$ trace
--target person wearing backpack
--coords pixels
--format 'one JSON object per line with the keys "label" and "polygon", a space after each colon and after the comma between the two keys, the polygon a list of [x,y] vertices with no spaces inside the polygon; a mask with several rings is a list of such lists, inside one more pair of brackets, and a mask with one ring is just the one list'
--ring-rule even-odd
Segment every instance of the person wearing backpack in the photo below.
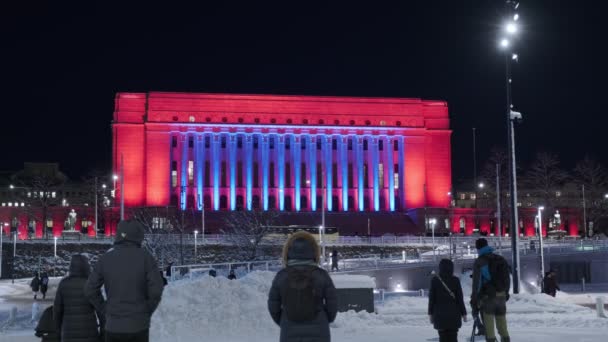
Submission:
{"label": "person wearing backpack", "polygon": [[494,254],[492,249],[485,238],[476,239],[476,248],[478,252],[478,258],[475,260],[473,268],[473,283],[471,297],[471,305],[474,312],[481,312],[485,326],[486,341],[491,342],[496,342],[495,327],[501,338],[501,342],[509,342],[510,339],[507,327],[506,314],[506,303],[509,299],[510,281],[510,268],[506,260],[501,256]]}
{"label": "person wearing backpack", "polygon": [[284,268],[276,274],[269,293],[268,302],[268,310],[275,323],[280,326],[280,342],[297,342],[302,341],[331,342],[329,324],[335,320],[337,313],[337,299],[336,290],[331,278],[325,270],[318,267],[320,258],[320,249],[314,237],[307,232],[299,231],[290,236],[283,249],[283,260]]}
{"label": "person wearing backpack", "polygon": [[454,269],[454,265],[452,261],[448,259],[442,259],[439,264],[439,273],[432,278],[429,293],[428,313],[431,323],[438,332],[440,342],[457,342],[458,331],[462,325],[462,319],[466,322],[467,318],[466,308],[464,302],[461,284],[459,279],[453,275]]}
{"label": "person wearing backpack", "polygon": [[49,277],[47,273],[45,272],[44,271],[41,275],[40,280],[40,291],[42,294],[44,299],[46,298],[46,294],[48,290],[49,281]]}
{"label": "person wearing backpack", "polygon": [[32,291],[34,296],[34,300],[38,299],[37,298],[38,293],[40,290],[40,283],[41,283],[38,272],[36,272],[33,279],[32,279],[30,283],[30,287]]}

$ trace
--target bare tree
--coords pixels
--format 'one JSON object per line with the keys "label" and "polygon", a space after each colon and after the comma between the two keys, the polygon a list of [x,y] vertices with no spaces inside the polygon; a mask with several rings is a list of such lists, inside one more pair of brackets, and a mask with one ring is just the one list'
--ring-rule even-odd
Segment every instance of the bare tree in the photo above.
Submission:
{"label": "bare tree", "polygon": [[269,234],[279,215],[276,211],[234,211],[228,214],[224,219],[225,227],[221,231],[232,244],[249,260],[255,259],[258,255],[259,247],[265,237]]}
{"label": "bare tree", "polygon": [[523,180],[523,185],[535,193],[536,197],[540,199],[543,203],[537,203],[546,206],[548,212],[552,210],[558,203],[557,191],[561,189],[568,178],[568,174],[560,168],[560,163],[558,157],[552,153],[540,152],[537,155],[535,160],[524,175]]}
{"label": "bare tree", "polygon": [[48,232],[46,225],[50,207],[59,205],[61,201],[60,194],[67,180],[67,176],[61,172],[55,164],[42,164],[47,167],[30,167],[26,164],[24,170],[18,172],[11,177],[15,187],[14,191],[20,201],[28,204],[23,209],[29,220],[35,220],[42,223],[46,237],[48,238]]}
{"label": "bare tree", "polygon": [[[183,235],[188,232],[192,231],[197,227],[198,221],[196,216],[193,210],[182,210],[176,207],[139,207],[132,210],[133,217],[144,226],[146,232],[145,245],[144,245],[157,260],[163,260],[166,256],[171,255],[175,252],[175,248],[179,247],[180,263],[184,265]],[[178,244],[170,238],[177,233],[180,238]]]}
{"label": "bare tree", "polygon": [[[585,157],[585,158],[577,163],[574,170],[575,182],[580,189],[584,184],[585,188],[585,203],[587,211],[587,220],[594,222],[601,217],[608,215],[608,204],[606,201],[605,195],[608,188],[608,171],[598,162],[594,159],[588,156]],[[580,202],[582,205],[582,197]]]}

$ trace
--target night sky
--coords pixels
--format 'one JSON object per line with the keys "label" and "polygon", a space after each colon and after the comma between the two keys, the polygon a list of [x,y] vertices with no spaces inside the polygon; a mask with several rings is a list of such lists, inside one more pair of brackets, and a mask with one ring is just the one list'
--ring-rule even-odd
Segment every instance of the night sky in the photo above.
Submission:
{"label": "night sky", "polygon": [[[111,123],[115,93],[121,91],[175,91],[355,96],[411,97],[447,100],[451,114],[454,183],[472,177],[472,126],[478,129],[478,164],[483,164],[492,146],[506,146],[504,56],[498,47],[503,0],[435,1],[394,1],[384,5],[380,1],[319,3],[284,1],[280,5],[257,1],[244,2],[200,1],[198,7],[177,5],[176,1],[137,3],[125,0],[118,3],[83,1],[73,3],[61,1],[24,2],[0,9],[0,32],[2,40],[0,108],[2,115],[0,170],[18,170],[24,161],[57,161],[70,177],[76,178],[94,170],[109,170],[111,157]],[[540,150],[558,153],[565,168],[570,168],[587,153],[608,164],[608,150],[605,143],[607,62],[602,45],[607,40],[602,25],[604,13],[591,1],[520,1],[521,30],[516,50],[520,58],[513,75],[514,106],[525,115],[523,123],[517,126],[518,157],[526,164]]]}

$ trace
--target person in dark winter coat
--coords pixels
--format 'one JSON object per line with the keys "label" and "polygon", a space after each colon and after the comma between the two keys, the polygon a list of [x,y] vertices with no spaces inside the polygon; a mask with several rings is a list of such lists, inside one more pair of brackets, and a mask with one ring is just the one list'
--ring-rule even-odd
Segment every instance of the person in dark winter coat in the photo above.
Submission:
{"label": "person in dark winter coat", "polygon": [[95,309],[84,294],[84,286],[90,273],[90,265],[87,257],[83,255],[72,255],[69,271],[69,275],[60,282],[56,293],[53,308],[53,318],[60,333],[62,342],[98,342],[100,338],[100,334],[98,328],[98,321]]}
{"label": "person in dark winter coat", "polygon": [[237,278],[235,274],[235,271],[234,270],[230,270],[229,274],[227,278],[230,280],[236,280]]}
{"label": "person in dark winter coat", "polygon": [[44,271],[41,275],[40,280],[40,291],[42,294],[44,299],[46,298],[46,294],[48,290],[49,281],[49,277],[47,273],[45,272]]}
{"label": "person in dark winter coat", "polygon": [[[335,320],[337,313],[337,299],[335,287],[328,273],[324,270],[318,267],[320,256],[319,246],[312,235],[302,230],[291,235],[283,249],[283,258],[284,268],[278,272],[273,281],[268,300],[268,310],[275,323],[280,326],[280,342],[312,341],[317,342],[327,342],[331,341],[329,324]],[[308,293],[311,300],[305,303],[296,302],[303,305],[293,305],[293,291],[300,291],[304,294]],[[303,312],[298,310],[309,311],[304,308],[309,308],[310,319],[290,319],[290,318],[308,316]]]}
{"label": "person in dark winter coat", "polygon": [[30,283],[30,287],[32,291],[34,296],[34,300],[38,299],[37,298],[38,293],[40,290],[40,280],[38,272],[36,272],[33,279],[32,279]]}
{"label": "person in dark winter coat", "polygon": [[60,336],[58,332],[56,323],[53,318],[53,307],[52,305],[43,311],[43,312],[35,329],[35,336],[42,338],[42,342],[60,342]]}
{"label": "person in dark winter coat", "polygon": [[166,268],[166,272],[165,273],[167,278],[171,278],[172,274],[172,267],[174,263],[172,262],[170,262]]}
{"label": "person in dark winter coat", "polygon": [[331,270],[334,271],[339,271],[338,262],[338,253],[336,249],[333,249],[331,256]]}
{"label": "person in dark winter coat", "polygon": [[560,289],[558,285],[555,277],[556,275],[555,271],[551,270],[547,272],[543,280],[543,293],[547,294],[553,297],[556,297],[556,292]]}
{"label": "person in dark winter coat", "polygon": [[433,327],[439,331],[439,342],[457,342],[458,331],[462,325],[462,320],[466,321],[466,312],[460,280],[453,275],[454,269],[454,265],[452,261],[448,259],[442,259],[439,264],[439,274],[432,277],[429,294],[428,314]]}
{"label": "person in dark winter coat", "polygon": [[163,285],[166,286],[168,285],[168,281],[167,280],[164,276],[164,272],[162,270],[158,273],[160,273],[160,276],[163,282]]}
{"label": "person in dark winter coat", "polygon": [[[147,342],[149,338],[150,319],[160,302],[164,286],[158,270],[157,263],[147,250],[141,248],[144,238],[144,230],[142,225],[134,220],[126,220],[119,223],[113,248],[100,257],[85,286],[85,293],[93,305],[104,314],[106,342],[125,341],[140,342]],[[99,290],[104,285],[107,301],[102,297]]]}

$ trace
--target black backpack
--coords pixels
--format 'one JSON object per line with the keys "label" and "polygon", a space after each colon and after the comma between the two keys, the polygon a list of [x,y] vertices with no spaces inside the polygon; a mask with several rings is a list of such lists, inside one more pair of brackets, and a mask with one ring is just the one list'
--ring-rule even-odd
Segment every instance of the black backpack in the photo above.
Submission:
{"label": "black backpack", "polygon": [[317,311],[315,297],[315,293],[312,274],[317,268],[313,267],[303,269],[299,269],[292,267],[287,267],[287,286],[283,302],[283,306],[286,312],[288,320],[294,322],[298,322],[311,321],[315,319],[317,315]]}
{"label": "black backpack", "polygon": [[492,287],[488,291],[490,295],[494,294],[498,292],[503,292],[508,293],[510,289],[510,279],[511,269],[509,265],[505,259],[501,256],[492,253],[487,256],[488,262],[488,267],[491,278],[491,280],[488,287]]}

